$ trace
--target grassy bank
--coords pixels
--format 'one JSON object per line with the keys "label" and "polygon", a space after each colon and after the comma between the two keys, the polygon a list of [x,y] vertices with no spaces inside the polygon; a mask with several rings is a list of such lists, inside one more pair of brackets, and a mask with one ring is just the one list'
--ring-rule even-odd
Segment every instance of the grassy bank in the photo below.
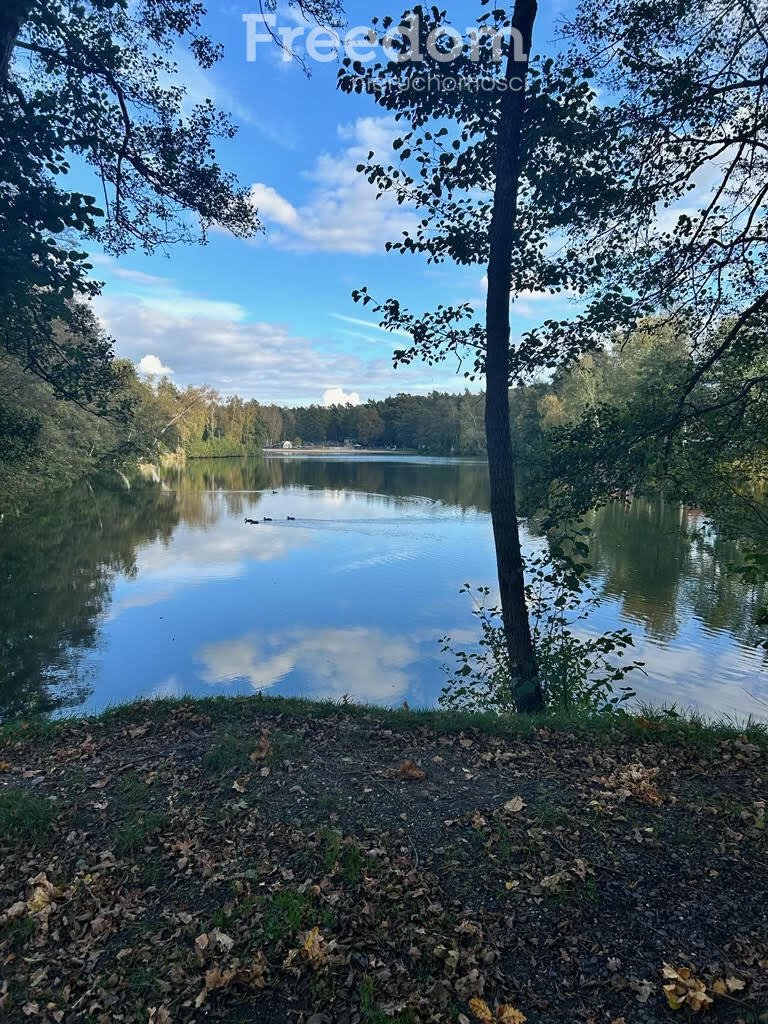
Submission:
{"label": "grassy bank", "polygon": [[643,717],[627,721],[512,720],[251,698],[133,705],[91,720],[23,723],[0,728],[0,1021],[170,1022],[204,1021],[328,1024],[507,1021],[647,1024],[706,1013],[710,1021],[768,1021],[768,885],[765,810],[768,743],[764,732]]}

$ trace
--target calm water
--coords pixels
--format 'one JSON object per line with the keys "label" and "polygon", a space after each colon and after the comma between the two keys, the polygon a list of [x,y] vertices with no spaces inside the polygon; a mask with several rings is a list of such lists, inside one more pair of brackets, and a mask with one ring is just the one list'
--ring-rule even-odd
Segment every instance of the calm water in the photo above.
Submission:
{"label": "calm water", "polygon": [[[464,460],[351,457],[319,458],[288,456],[259,461],[221,460],[191,462],[184,470],[165,474],[160,486],[125,489],[79,489],[38,508],[32,522],[3,521],[0,530],[0,715],[8,717],[34,709],[94,711],[131,698],[189,693],[199,695],[269,692],[419,706],[435,704],[444,680],[438,640],[447,632],[463,643],[475,636],[466,598],[457,594],[462,583],[493,583],[494,571],[485,466]],[[592,517],[594,583],[605,599],[587,627],[597,632],[625,624],[633,633],[648,676],[633,679],[643,698],[716,712],[768,717],[768,670],[752,615],[765,597],[727,573],[736,549],[702,533],[703,521],[676,506],[638,502],[629,509],[609,506]],[[244,516],[274,521],[246,526]],[[527,547],[541,542],[526,535]]]}

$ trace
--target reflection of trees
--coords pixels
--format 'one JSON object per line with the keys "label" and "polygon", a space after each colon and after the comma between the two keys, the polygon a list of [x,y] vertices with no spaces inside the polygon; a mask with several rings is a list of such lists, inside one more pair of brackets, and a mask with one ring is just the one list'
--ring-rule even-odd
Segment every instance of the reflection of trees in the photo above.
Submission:
{"label": "reflection of trees", "polygon": [[[277,485],[268,469],[268,465],[261,459],[219,458],[215,459],[189,459],[185,465],[172,467],[161,471],[162,482],[176,493],[180,518],[190,525],[205,527],[217,521],[223,508],[230,514],[238,516],[252,514],[261,499],[261,491]],[[220,506],[206,499],[206,495],[219,495]]]}
{"label": "reflection of trees", "polygon": [[355,457],[347,459],[295,458],[267,459],[267,469],[275,486],[298,486],[318,489],[347,490],[372,493],[404,498],[419,496],[463,509],[473,508],[485,512],[489,511],[487,468],[484,463],[468,462],[431,463],[426,466],[417,462],[395,461],[364,461]]}
{"label": "reflection of trees", "polygon": [[674,636],[678,627],[677,604],[681,579],[687,574],[690,543],[681,521],[679,508],[661,502],[636,500],[629,507],[617,502],[604,507],[588,517],[587,522],[594,534],[591,546],[590,561],[593,567],[603,578],[604,594],[621,597],[626,615],[645,624],[650,633],[663,637]]}
{"label": "reflection of trees", "polygon": [[727,566],[737,560],[737,545],[701,535],[699,518],[678,506],[658,499],[652,501],[636,500],[629,506],[617,503],[606,506],[586,518],[593,533],[590,554],[591,566],[602,577],[604,594],[620,598],[625,615],[643,623],[651,634],[664,638],[673,637],[678,631],[680,614],[687,607],[712,629],[730,631],[749,644],[758,644],[762,633],[755,624],[755,612],[766,598],[759,588],[748,587],[737,575],[727,572]]}
{"label": "reflection of trees", "polygon": [[100,617],[109,605],[112,583],[117,573],[134,574],[137,546],[161,538],[167,542],[179,520],[174,496],[154,487],[128,491],[92,489],[84,487],[37,500],[34,515],[17,521],[5,519],[0,537],[0,718],[34,710],[47,711],[81,702],[87,695],[87,683],[76,684],[76,690],[63,694],[57,684],[77,676],[77,662],[83,651],[96,645]]}
{"label": "reflection of trees", "polygon": [[690,561],[691,571],[685,583],[685,599],[700,619],[714,630],[731,632],[750,645],[757,646],[765,640],[765,630],[756,624],[758,610],[768,602],[768,588],[764,586],[747,585],[737,573],[728,571],[728,567],[744,563],[737,542],[698,538],[692,547]]}

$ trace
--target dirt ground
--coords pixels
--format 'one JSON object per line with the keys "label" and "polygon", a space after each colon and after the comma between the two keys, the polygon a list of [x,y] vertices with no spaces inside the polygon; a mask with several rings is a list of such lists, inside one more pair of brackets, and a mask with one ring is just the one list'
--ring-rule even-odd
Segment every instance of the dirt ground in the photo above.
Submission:
{"label": "dirt ground", "polygon": [[446,1022],[633,1024],[694,1019],[765,1024],[768,1020],[768,843],[765,825],[768,746],[753,737],[711,734],[648,720],[601,728],[476,729],[403,714],[300,708],[256,699],[205,704],[143,705],[97,721],[0,729],[0,1021],[177,1023],[207,1020],[267,1024],[408,1024]]}

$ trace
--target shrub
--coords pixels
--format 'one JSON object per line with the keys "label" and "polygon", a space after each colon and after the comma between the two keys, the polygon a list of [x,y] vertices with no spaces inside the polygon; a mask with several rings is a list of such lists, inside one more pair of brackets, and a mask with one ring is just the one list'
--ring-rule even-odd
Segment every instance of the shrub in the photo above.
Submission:
{"label": "shrub", "polygon": [[[600,602],[585,580],[587,566],[583,558],[587,551],[583,530],[569,535],[558,542],[551,541],[548,549],[526,560],[526,595],[532,634],[547,711],[594,714],[614,711],[635,695],[631,688],[619,685],[629,673],[643,667],[641,662],[621,663],[634,641],[626,629],[618,629],[595,636],[579,635],[575,624],[585,621]],[[445,668],[450,677],[440,696],[440,705],[450,710],[516,712],[513,681],[510,673],[500,607],[487,605],[491,588],[478,586],[475,597],[468,583],[460,591],[473,597],[473,615],[479,620],[481,633],[477,647],[467,650],[454,650],[450,636],[442,639],[442,651],[453,656],[457,665]]]}

